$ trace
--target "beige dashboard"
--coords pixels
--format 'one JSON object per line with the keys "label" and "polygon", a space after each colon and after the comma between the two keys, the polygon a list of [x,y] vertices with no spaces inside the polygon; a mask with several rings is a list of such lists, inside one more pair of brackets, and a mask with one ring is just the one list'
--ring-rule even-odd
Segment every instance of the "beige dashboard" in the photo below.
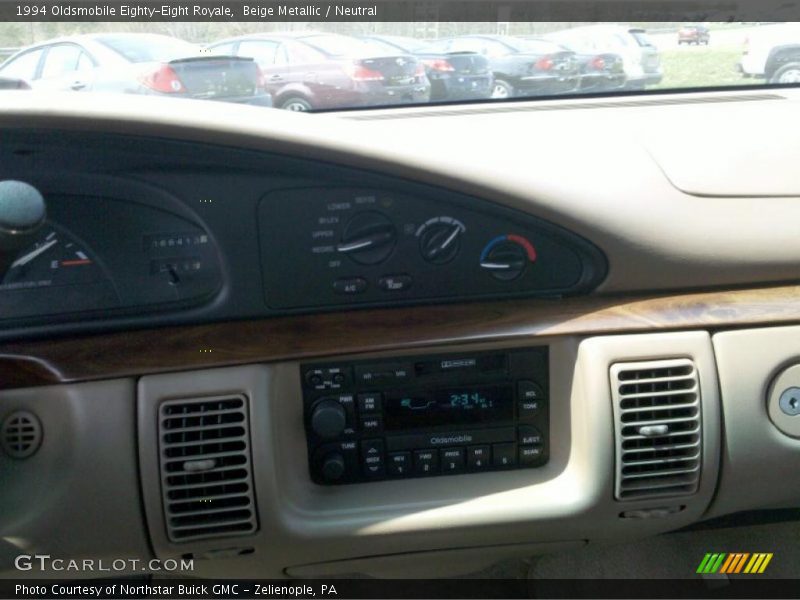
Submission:
{"label": "beige dashboard", "polygon": [[[776,135],[758,160],[749,161],[753,147],[767,144],[763,133],[796,113],[798,98],[784,91],[575,101],[569,104],[546,102],[311,115],[279,114],[153,101],[151,114],[142,115],[142,104],[66,98],[60,103],[11,94],[0,109],[0,129],[70,131],[151,136],[305,157],[436,185],[519,209],[577,233],[601,248],[608,260],[608,276],[590,298],[487,303],[452,308],[453,325],[441,324],[449,310],[425,307],[221,324],[67,339],[14,341],[0,345],[0,418],[15,410],[35,414],[45,435],[36,454],[21,461],[0,453],[0,577],[13,574],[13,557],[23,551],[65,556],[195,558],[195,576],[309,577],[354,573],[388,576],[456,575],[482,568],[501,558],[535,555],[650,536],[737,511],[786,505],[800,501],[800,486],[787,477],[800,466],[800,430],[781,406],[783,389],[795,385],[792,368],[800,359],[796,286],[800,242],[794,224],[800,214],[794,170],[800,149],[794,136]],[[549,349],[550,460],[543,468],[331,487],[315,485],[308,476],[300,370],[301,361],[384,359],[431,352],[465,352],[517,348],[535,343]],[[221,397],[243,397],[248,415],[247,458],[257,527],[243,534],[175,542],[167,534],[159,454],[159,408],[167,401]],[[632,405],[621,372],[645,386],[633,394],[656,407],[648,417],[657,428],[638,437],[661,436],[668,448],[674,422],[689,423],[691,454],[666,455],[667,463],[690,456],[666,492],[657,485],[628,497],[620,492],[632,465],[625,462]],[[707,126],[710,145],[681,150],[682,131]],[[163,362],[144,356],[146,344],[163,337]],[[722,124],[742,119],[735,142],[722,134]],[[113,522],[117,536],[112,542],[92,524]],[[197,358],[198,342],[216,344],[217,353]],[[308,342],[312,326],[323,333],[322,343]],[[659,397],[675,412],[659,417]],[[105,351],[96,360],[80,343]],[[223,339],[227,327],[247,340]],[[671,385],[677,380],[689,383],[677,396]],[[757,470],[762,485],[747,485]]]}

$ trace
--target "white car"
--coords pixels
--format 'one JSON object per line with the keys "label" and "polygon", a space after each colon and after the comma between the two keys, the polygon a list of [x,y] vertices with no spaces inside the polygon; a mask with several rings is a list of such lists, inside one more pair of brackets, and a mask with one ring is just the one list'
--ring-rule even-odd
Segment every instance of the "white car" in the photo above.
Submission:
{"label": "white car", "polygon": [[576,27],[548,34],[543,36],[553,41],[567,45],[577,52],[589,54],[612,53],[621,56],[627,81],[626,89],[643,89],[648,85],[658,84],[663,78],[659,52],[649,39],[644,30],[623,25],[607,24]]}
{"label": "white car", "polygon": [[770,83],[800,83],[800,23],[794,22],[788,22],[779,24],[761,26],[748,36],[739,66],[740,71],[747,77],[765,78]]}

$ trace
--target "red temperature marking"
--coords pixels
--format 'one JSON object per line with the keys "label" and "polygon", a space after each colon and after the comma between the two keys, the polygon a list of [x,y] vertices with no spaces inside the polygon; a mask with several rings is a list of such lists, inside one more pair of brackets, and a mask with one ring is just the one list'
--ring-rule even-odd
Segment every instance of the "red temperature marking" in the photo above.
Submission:
{"label": "red temperature marking", "polygon": [[506,237],[510,241],[516,242],[524,248],[528,257],[531,262],[535,261],[537,257],[536,251],[532,244],[525,238],[518,235],[510,234]]}

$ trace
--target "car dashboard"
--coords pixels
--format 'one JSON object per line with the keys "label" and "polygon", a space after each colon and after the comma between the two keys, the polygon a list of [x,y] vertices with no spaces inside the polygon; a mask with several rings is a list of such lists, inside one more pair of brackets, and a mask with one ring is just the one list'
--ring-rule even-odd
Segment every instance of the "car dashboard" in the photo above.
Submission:
{"label": "car dashboard", "polygon": [[[9,92],[0,111],[0,180],[23,181],[40,190],[48,218],[31,242],[17,251],[0,285],[0,469],[6,482],[0,490],[0,573],[23,547],[56,555],[193,558],[197,577],[318,577],[347,574],[436,576],[465,574],[507,557],[538,555],[656,535],[737,511],[793,505],[800,489],[783,475],[800,464],[800,435],[782,393],[797,383],[797,262],[800,246],[792,221],[800,191],[789,167],[798,150],[796,137],[775,134],[767,158],[749,160],[747,144],[764,143],[763,128],[730,141],[721,124],[758,115],[776,122],[796,109],[797,97],[785,90],[466,105],[300,115],[190,101],[20,98]],[[693,122],[706,124],[718,153],[682,148],[679,132]],[[93,523],[113,520],[117,538],[105,538]],[[756,468],[762,478],[758,491],[747,484]],[[724,165],[747,164],[738,174]]]}

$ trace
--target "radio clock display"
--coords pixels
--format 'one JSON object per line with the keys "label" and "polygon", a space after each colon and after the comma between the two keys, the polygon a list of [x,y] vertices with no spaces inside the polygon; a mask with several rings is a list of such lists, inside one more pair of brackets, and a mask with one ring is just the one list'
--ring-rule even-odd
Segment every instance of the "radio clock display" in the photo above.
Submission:
{"label": "radio clock display", "polygon": [[457,425],[472,424],[513,419],[513,395],[511,386],[468,386],[461,388],[453,388],[431,391],[392,393],[386,395],[384,410],[385,416],[384,429],[395,430],[444,425]]}

